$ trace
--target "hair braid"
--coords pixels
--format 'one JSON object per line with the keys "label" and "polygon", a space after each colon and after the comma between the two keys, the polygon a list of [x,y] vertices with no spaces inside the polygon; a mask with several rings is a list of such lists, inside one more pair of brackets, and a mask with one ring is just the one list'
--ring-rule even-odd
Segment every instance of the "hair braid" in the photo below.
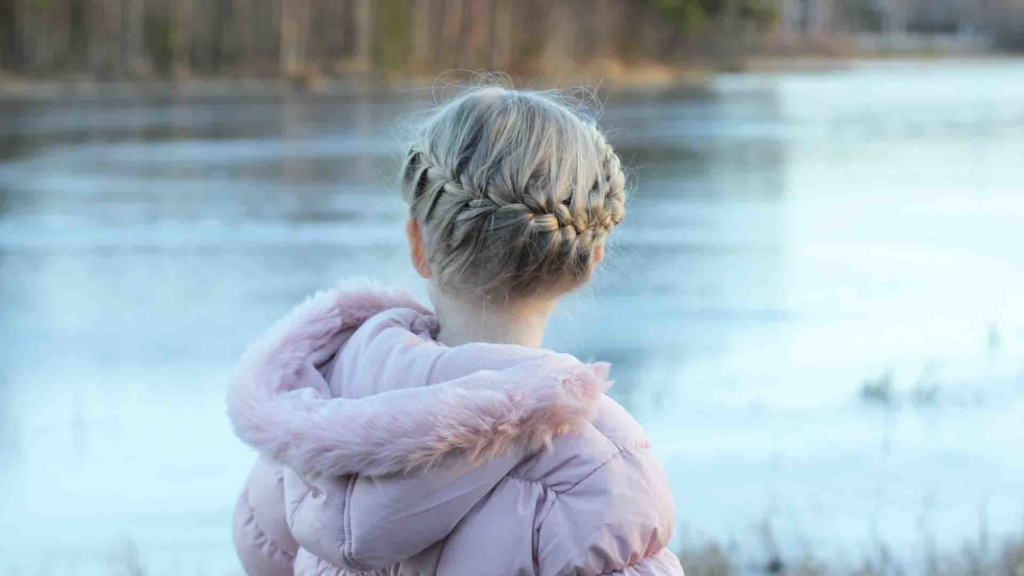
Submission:
{"label": "hair braid", "polygon": [[596,196],[591,205],[597,228],[601,231],[602,237],[607,234],[624,219],[626,198],[625,177],[619,157],[608,143],[605,137],[594,124],[590,124],[590,130],[599,154],[601,169],[590,196]]}
{"label": "hair braid", "polygon": [[623,218],[625,205],[625,179],[619,158],[595,124],[546,95],[495,88],[474,89],[437,110],[409,151],[402,174],[403,195],[410,206],[410,216],[418,221],[425,232],[429,262],[439,283],[446,289],[478,292],[489,298],[525,297],[544,290],[567,289],[584,282],[590,274],[594,250]]}

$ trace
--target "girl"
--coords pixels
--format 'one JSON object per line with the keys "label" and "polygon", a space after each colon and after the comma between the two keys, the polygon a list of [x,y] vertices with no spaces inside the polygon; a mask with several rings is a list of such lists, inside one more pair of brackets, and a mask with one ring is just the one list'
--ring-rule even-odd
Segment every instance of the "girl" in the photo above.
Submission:
{"label": "girl", "polygon": [[427,282],[433,312],[403,293],[350,285],[317,294],[294,310],[245,353],[229,394],[229,413],[238,436],[262,454],[238,500],[234,528],[235,545],[245,570],[252,575],[473,575],[568,574],[683,575],[679,562],[667,547],[675,518],[669,485],[642,429],[624,409],[606,395],[608,364],[585,364],[573,357],[540,348],[545,325],[558,297],[585,283],[604,254],[604,239],[624,218],[625,182],[620,161],[595,124],[546,94],[493,87],[472,89],[434,111],[408,152],[400,181],[410,209],[406,229],[413,267]]}

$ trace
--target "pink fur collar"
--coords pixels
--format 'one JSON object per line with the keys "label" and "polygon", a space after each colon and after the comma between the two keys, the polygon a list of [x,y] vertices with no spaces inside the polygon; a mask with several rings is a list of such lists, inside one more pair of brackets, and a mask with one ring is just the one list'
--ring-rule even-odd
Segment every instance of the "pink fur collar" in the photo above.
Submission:
{"label": "pink fur collar", "polygon": [[310,364],[319,365],[331,358],[350,332],[371,316],[393,307],[412,308],[424,314],[424,321],[434,322],[432,314],[406,293],[350,284],[314,295],[283,318],[244,353],[229,390],[228,409],[236,434],[250,446],[299,472],[312,475],[381,474],[427,468],[445,461],[476,463],[513,450],[533,451],[550,444],[554,436],[573,430],[587,421],[592,407],[609,386],[606,363],[584,364],[568,356],[553,354],[536,364],[525,378],[522,370],[483,371],[470,378],[427,387],[400,389],[361,399],[329,398],[324,390],[297,388],[300,372]]}

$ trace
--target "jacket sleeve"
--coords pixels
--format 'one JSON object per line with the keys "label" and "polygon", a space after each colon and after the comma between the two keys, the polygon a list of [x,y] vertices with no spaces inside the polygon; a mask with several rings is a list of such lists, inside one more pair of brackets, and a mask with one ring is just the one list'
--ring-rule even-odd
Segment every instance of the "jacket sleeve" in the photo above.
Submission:
{"label": "jacket sleeve", "polygon": [[389,567],[413,556],[447,535],[472,508],[487,495],[518,462],[514,456],[501,456],[469,470],[456,467],[402,475],[352,475],[336,477],[304,478],[289,469],[285,469],[284,484],[288,525],[298,544],[318,558],[352,571],[364,571]]}
{"label": "jacket sleeve", "polygon": [[540,574],[645,574],[651,563],[674,565],[673,570],[658,573],[682,575],[682,569],[673,555],[666,549],[674,522],[674,507],[667,479],[648,444],[624,448],[570,488],[555,493],[538,528],[537,555]]}
{"label": "jacket sleeve", "polygon": [[285,516],[282,468],[262,458],[256,462],[245,483],[236,504],[233,526],[233,538],[236,552],[246,573],[250,576],[292,576],[295,557],[299,546],[289,532]]}

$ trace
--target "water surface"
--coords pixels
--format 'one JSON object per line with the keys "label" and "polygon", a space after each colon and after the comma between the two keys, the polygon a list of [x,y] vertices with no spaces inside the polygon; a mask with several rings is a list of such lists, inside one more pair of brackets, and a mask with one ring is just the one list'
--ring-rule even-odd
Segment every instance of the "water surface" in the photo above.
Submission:
{"label": "water surface", "polygon": [[[852,557],[882,541],[913,557],[931,541],[952,548],[985,532],[991,539],[1022,530],[1024,468],[1024,217],[1024,63],[871,66],[826,74],[722,77],[709,91],[615,91],[608,94],[602,117],[637,186],[602,273],[556,313],[546,346],[613,362],[614,394],[648,429],[676,490],[679,543],[736,540],[753,560],[769,552],[763,527],[783,551]],[[254,455],[232,437],[224,412],[224,384],[239,353],[261,330],[309,293],[356,274],[414,287],[422,295],[404,252],[401,205],[394,182],[404,131],[431,99],[429,90],[352,90],[337,94],[96,95],[36,101],[0,100],[0,534],[0,568],[12,573],[106,573],[136,553],[152,574],[239,573],[230,544],[230,508]],[[863,400],[863,387],[889,379],[888,402]]]}

